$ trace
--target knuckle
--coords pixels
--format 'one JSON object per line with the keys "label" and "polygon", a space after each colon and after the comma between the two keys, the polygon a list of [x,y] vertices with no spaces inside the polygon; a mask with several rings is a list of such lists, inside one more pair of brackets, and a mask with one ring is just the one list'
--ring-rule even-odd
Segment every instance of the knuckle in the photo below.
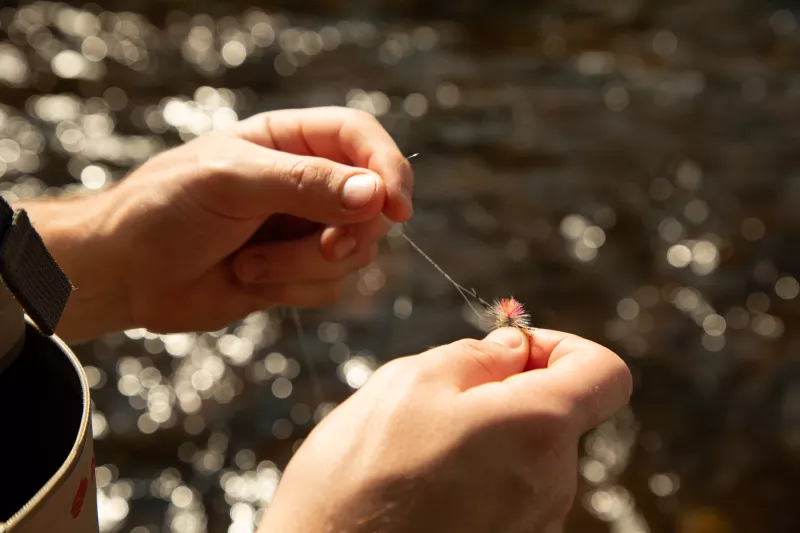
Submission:
{"label": "knuckle", "polygon": [[380,124],[379,120],[375,116],[370,113],[361,110],[357,110],[357,116],[358,120],[364,123],[371,125],[375,125]]}
{"label": "knuckle", "polygon": [[365,111],[359,109],[342,106],[328,106],[320,109],[329,114],[330,118],[342,124],[348,123],[355,124],[375,123],[379,121],[371,114]]}
{"label": "knuckle", "polygon": [[214,152],[203,151],[199,158],[200,174],[208,178],[227,178],[234,175],[236,170],[236,159],[234,155],[230,154],[221,154]]}
{"label": "knuckle", "polygon": [[418,358],[414,356],[407,356],[394,359],[386,363],[379,368],[376,373],[380,378],[380,382],[385,386],[397,387],[404,390],[414,389],[423,381],[426,373]]}
{"label": "knuckle", "polygon": [[319,108],[320,112],[330,115],[337,115],[341,116],[347,113],[351,109],[347,107],[342,105],[327,105]]}
{"label": "knuckle", "polygon": [[378,368],[374,373],[370,380],[373,385],[383,390],[387,390],[390,387],[396,387],[400,383],[410,383],[414,381],[414,365],[410,365],[407,357],[401,357],[389,361]]}
{"label": "knuckle", "polygon": [[407,358],[402,357],[400,358],[392,359],[381,366],[376,370],[375,375],[391,381],[391,379],[403,374],[403,370],[407,367]]}
{"label": "knuckle", "polygon": [[342,108],[344,111],[343,117],[345,121],[351,121],[355,125],[369,127],[373,127],[380,124],[379,120],[375,116],[368,112],[359,109],[349,108]]}
{"label": "knuckle", "polygon": [[350,118],[358,121],[371,122],[376,121],[375,117],[371,114],[367,112],[360,109],[343,107],[341,108],[345,118]]}
{"label": "knuckle", "polygon": [[469,338],[465,338],[454,342],[450,346],[452,350],[465,353],[479,352],[480,353],[486,353],[485,347],[483,346],[483,342],[478,340]]}
{"label": "knuckle", "polygon": [[224,135],[210,134],[204,138],[199,138],[183,146],[187,148],[193,146],[194,157],[200,176],[208,178],[225,178],[235,175],[239,166],[238,162],[244,157],[236,143],[231,143]]}
{"label": "knuckle", "polygon": [[458,354],[459,356],[468,360],[482,371],[487,376],[492,376],[496,373],[493,369],[492,361],[494,357],[492,353],[484,342],[474,339],[462,339],[450,345],[450,350]]}
{"label": "knuckle", "polygon": [[296,187],[298,191],[302,191],[307,188],[312,184],[326,177],[324,168],[313,157],[301,157],[292,163],[287,172],[288,176]]}
{"label": "knuckle", "polygon": [[321,158],[310,156],[303,156],[291,164],[287,172],[289,180],[292,182],[298,193],[303,193],[310,189],[322,187],[325,188],[332,187],[337,174],[337,167],[333,164]]}
{"label": "knuckle", "polygon": [[259,113],[252,117],[253,122],[258,125],[258,130],[265,132],[270,132],[271,128],[272,116],[272,112],[268,111],[263,112]]}

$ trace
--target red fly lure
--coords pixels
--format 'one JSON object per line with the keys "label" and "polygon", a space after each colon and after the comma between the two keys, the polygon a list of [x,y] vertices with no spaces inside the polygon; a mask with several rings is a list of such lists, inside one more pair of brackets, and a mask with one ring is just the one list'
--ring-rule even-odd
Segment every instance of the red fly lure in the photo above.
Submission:
{"label": "red fly lure", "polygon": [[526,331],[529,331],[533,329],[530,316],[525,310],[523,304],[511,297],[512,298],[503,298],[486,307],[485,318],[493,330],[503,327],[512,327]]}

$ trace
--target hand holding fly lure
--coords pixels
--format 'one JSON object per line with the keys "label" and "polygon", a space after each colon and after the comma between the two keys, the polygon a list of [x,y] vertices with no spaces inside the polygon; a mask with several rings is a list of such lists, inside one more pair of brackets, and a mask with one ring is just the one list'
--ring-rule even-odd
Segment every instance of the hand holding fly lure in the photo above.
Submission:
{"label": "hand holding fly lure", "polygon": [[[392,228],[427,261],[453,285],[482,323],[492,330],[504,327],[514,327],[527,334],[533,330],[530,320],[530,316],[525,310],[523,304],[512,297],[499,299],[490,304],[480,297],[474,289],[469,289],[459,284],[448,274],[409,237],[403,232],[401,224],[396,224],[384,214],[381,214],[386,223]],[[321,383],[312,357],[303,339],[305,337],[297,308],[292,310],[292,315],[301,345],[301,351],[304,357],[311,376],[315,398],[318,404],[322,404],[324,396]],[[477,308],[472,300],[476,301],[481,305],[482,309]],[[414,154],[406,158],[405,162],[419,154]]]}
{"label": "hand holding fly lure", "polygon": [[[504,327],[513,327],[528,333],[534,329],[530,320],[530,316],[525,310],[523,304],[512,297],[499,299],[490,304],[481,298],[474,289],[468,289],[458,283],[450,276],[407,235],[385,215],[382,215],[387,223],[398,230],[400,235],[425,259],[445,277],[456,289],[479,318],[492,330]],[[476,308],[470,298],[477,300],[484,308],[482,313]],[[405,159],[404,163],[419,154],[415,153]]]}

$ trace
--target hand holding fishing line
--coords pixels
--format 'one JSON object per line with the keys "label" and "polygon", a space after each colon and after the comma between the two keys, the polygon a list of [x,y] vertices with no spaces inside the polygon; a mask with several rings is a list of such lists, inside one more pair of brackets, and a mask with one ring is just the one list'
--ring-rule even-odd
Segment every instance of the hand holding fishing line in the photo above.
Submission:
{"label": "hand holding fishing line", "polygon": [[53,253],[76,287],[57,332],[69,341],[84,339],[109,331],[141,326],[157,332],[215,330],[254,311],[275,306],[317,307],[332,302],[340,296],[344,278],[370,263],[377,255],[377,243],[389,229],[379,214],[383,213],[398,223],[410,219],[413,172],[391,137],[373,116],[349,108],[329,108],[271,111],[243,120],[229,129],[210,133],[152,158],[117,185],[105,191],[68,200],[36,200],[16,204],[25,207]]}
{"label": "hand holding fishing line", "polygon": [[560,533],[576,492],[579,436],[614,414],[628,402],[632,380],[625,364],[614,353],[595,343],[567,333],[538,329],[527,334],[511,327],[492,331],[484,341],[466,339],[416,355],[393,360],[379,369],[361,389],[336,409],[315,428],[291,460],[258,533],[292,533],[323,531],[356,533],[513,532]]}

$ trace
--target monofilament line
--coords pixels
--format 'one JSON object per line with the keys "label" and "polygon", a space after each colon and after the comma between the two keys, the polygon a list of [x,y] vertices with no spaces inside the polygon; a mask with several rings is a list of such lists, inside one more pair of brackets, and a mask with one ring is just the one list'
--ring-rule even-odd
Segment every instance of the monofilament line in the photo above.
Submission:
{"label": "monofilament line", "polygon": [[396,229],[401,237],[407,242],[427,261],[453,285],[466,302],[479,318],[483,319],[483,315],[474,305],[470,299],[470,297],[474,298],[483,304],[488,305],[477,294],[474,289],[468,289],[458,283],[449,275],[408,236],[399,228],[399,224],[395,224],[384,214],[382,214],[383,218],[392,228]]}
{"label": "monofilament line", "polygon": [[312,384],[313,392],[317,405],[321,405],[324,400],[321,381],[310,351],[306,343],[304,329],[301,322],[298,308],[293,307],[289,309],[298,334],[298,341],[308,369]]}
{"label": "monofilament line", "polygon": [[[384,214],[381,215],[390,227],[397,230],[400,235],[407,242],[427,261],[453,285],[479,319],[484,320],[483,314],[475,307],[470,299],[472,297],[485,306],[489,308],[489,304],[479,297],[474,289],[468,289],[458,283],[450,276],[403,231],[401,224],[396,224]],[[419,153],[414,153],[403,160],[397,167],[419,155]]]}

